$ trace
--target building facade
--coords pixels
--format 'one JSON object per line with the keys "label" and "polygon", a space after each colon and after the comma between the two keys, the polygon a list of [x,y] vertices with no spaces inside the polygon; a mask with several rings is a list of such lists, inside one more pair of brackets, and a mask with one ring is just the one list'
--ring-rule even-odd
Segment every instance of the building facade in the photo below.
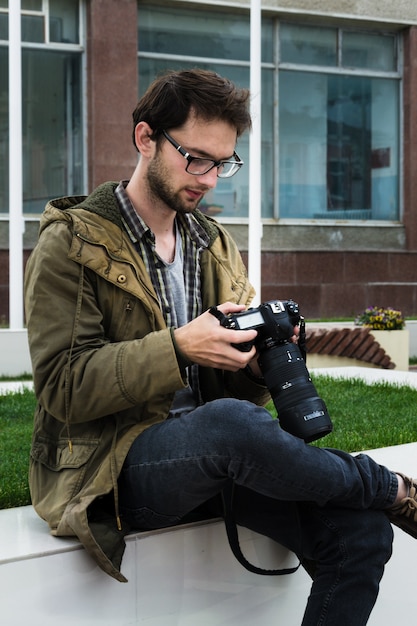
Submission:
{"label": "building facade", "polygon": [[[331,1],[265,0],[262,4],[261,49],[261,150],[262,280],[261,299],[294,298],[307,318],[353,317],[368,305],[393,306],[408,316],[417,316],[417,5],[408,1],[337,0]],[[129,178],[138,157],[131,141],[131,113],[139,96],[162,70],[195,67],[211,68],[247,88],[250,81],[250,1],[184,0],[22,0],[22,92],[24,252],[26,259],[36,241],[40,213],[49,197],[86,193],[105,180]],[[8,90],[8,1],[0,0],[0,315],[7,324],[9,283],[8,260],[9,209],[13,201],[13,181],[9,167]],[[223,181],[206,198],[202,209],[229,227],[247,260],[248,250],[248,175],[245,169],[232,179]],[[247,166],[250,161],[248,136],[241,138],[237,150]]]}

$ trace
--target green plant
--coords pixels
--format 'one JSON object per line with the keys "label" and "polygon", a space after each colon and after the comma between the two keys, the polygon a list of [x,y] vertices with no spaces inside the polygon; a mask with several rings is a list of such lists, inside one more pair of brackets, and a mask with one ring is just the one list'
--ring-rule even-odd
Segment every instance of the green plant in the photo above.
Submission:
{"label": "green plant", "polygon": [[373,329],[374,330],[400,330],[404,328],[405,320],[401,312],[390,307],[386,308],[372,306],[367,308],[355,318],[355,325],[365,326]]}

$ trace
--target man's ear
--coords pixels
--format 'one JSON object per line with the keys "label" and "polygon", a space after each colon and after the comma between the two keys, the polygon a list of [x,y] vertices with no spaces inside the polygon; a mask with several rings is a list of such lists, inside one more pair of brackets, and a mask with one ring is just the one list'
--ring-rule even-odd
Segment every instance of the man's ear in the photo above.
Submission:
{"label": "man's ear", "polygon": [[146,156],[151,156],[155,150],[156,142],[151,139],[153,132],[150,126],[145,122],[139,122],[135,128],[135,142],[137,149],[141,155]]}

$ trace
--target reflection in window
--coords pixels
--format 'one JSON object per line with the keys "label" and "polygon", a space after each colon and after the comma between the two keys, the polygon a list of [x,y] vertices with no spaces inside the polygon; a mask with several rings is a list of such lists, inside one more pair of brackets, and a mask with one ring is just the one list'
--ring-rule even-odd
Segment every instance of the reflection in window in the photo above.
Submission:
{"label": "reflection in window", "polygon": [[22,15],[21,26],[21,37],[22,41],[27,42],[43,43],[45,38],[44,27],[44,17],[34,16]]}
{"label": "reflection in window", "polygon": [[312,27],[308,26],[289,24],[284,24],[281,29],[280,36],[281,62],[305,65],[332,66],[336,66],[337,62],[337,29],[333,28]]}
{"label": "reflection in window", "polygon": [[50,41],[64,43],[79,43],[79,23],[78,14],[79,10],[78,3],[73,0],[49,0],[49,15]]}
{"label": "reflection in window", "polygon": [[21,6],[22,10],[37,11],[42,11],[42,0],[21,0]]}
{"label": "reflection in window", "polygon": [[[304,218],[399,220],[399,74],[392,76],[397,67],[397,41],[395,35],[347,31],[336,29],[284,24],[280,30],[281,68],[279,75],[279,217]],[[381,78],[383,72],[392,74],[390,78]],[[368,75],[360,75],[364,68]]]}
{"label": "reflection in window", "polygon": [[396,82],[385,79],[356,76],[328,75],[280,71],[280,216],[297,218],[364,219],[398,220],[398,173],[399,169],[398,104],[398,87]]}
{"label": "reflection in window", "polygon": [[373,70],[388,71],[396,71],[396,40],[395,36],[353,32],[348,31],[343,34],[342,57],[342,63],[344,67],[360,68]]}
{"label": "reflection in window", "polygon": [[80,56],[67,53],[37,51],[33,51],[23,53],[23,143],[24,177],[23,183],[24,205],[24,213],[41,213],[48,198],[60,196],[82,193],[82,152],[80,74]]}
{"label": "reflection in window", "polygon": [[[249,45],[250,23],[248,17],[241,15],[191,10],[180,10],[176,8],[148,6],[139,5],[138,16],[138,39],[141,52],[151,52],[165,54],[181,55],[198,58],[211,58],[250,61],[250,49]],[[262,61],[272,61],[273,55],[273,38],[272,21],[263,24],[262,39]]]}

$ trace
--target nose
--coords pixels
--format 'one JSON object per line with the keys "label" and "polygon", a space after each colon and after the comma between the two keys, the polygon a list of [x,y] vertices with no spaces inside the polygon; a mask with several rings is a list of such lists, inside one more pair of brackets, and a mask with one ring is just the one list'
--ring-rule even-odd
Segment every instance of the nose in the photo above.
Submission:
{"label": "nose", "polygon": [[202,184],[203,184],[209,188],[215,188],[217,184],[218,179],[217,176],[217,167],[213,167],[213,168],[204,174],[198,176],[198,179],[201,180]]}

